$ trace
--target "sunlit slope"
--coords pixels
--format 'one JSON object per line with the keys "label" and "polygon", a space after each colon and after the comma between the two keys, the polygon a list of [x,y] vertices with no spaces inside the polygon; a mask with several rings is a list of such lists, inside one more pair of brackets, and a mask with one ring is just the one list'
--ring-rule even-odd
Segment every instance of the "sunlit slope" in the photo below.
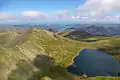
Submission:
{"label": "sunlit slope", "polygon": [[[31,30],[27,30],[25,31],[20,32],[22,33],[15,32],[17,31],[9,32],[1,32],[0,35],[1,33],[3,37],[1,38],[0,39],[2,41],[0,47],[0,65],[1,63],[0,70],[0,80],[7,80],[8,77],[11,72],[12,74],[12,70],[13,70],[19,67],[17,64],[24,66],[24,67],[26,70],[29,69],[25,67],[29,66],[28,67],[31,65],[32,67],[31,61],[30,63],[30,59],[31,59],[33,58],[29,58],[34,54],[32,54],[28,56],[28,53],[22,52],[22,50],[20,50],[20,47],[17,47],[21,44],[20,41],[24,42],[23,43],[28,40],[25,39],[30,37],[27,35],[26,37],[25,35],[21,37],[21,35],[25,34],[25,33],[30,31]],[[22,75],[23,74],[28,71],[23,70],[22,71],[22,67],[21,70],[18,70],[17,73]],[[27,63],[28,64],[19,63],[22,61]],[[27,78],[29,76],[23,76]],[[23,71],[22,73],[20,72]],[[28,73],[30,74],[29,71]],[[31,34],[30,32],[29,34]],[[32,68],[31,69],[32,71]]]}
{"label": "sunlit slope", "polygon": [[[115,47],[117,43],[118,44],[120,39],[118,38],[98,41],[94,43],[85,42],[81,42],[73,40],[68,39],[60,36],[51,32],[42,29],[36,28],[31,28],[27,29],[20,29],[9,31],[4,31],[0,33],[0,80],[28,80],[38,69],[31,63],[33,63],[33,59],[35,58],[37,54],[44,54],[51,57],[55,59],[56,64],[65,67],[71,63],[72,63],[72,59],[78,54],[81,49],[86,48],[95,48],[97,49],[102,47],[105,49],[106,49],[105,45],[109,45]],[[113,49],[110,50],[106,50],[109,51],[109,52],[113,50]],[[113,51],[114,52],[117,50]],[[49,73],[51,72],[46,72]],[[115,41],[116,43],[114,43]]]}
{"label": "sunlit slope", "polygon": [[[22,33],[14,32],[0,33],[3,37],[5,37],[6,38],[1,38],[0,40],[2,40],[0,48],[0,65],[1,63],[0,70],[0,80],[7,80],[7,79],[9,75],[10,79],[19,80],[26,80],[33,74],[34,70],[36,70],[35,66],[32,63],[32,61],[37,54],[44,54],[50,56],[54,58],[57,64],[64,65],[64,66],[72,62],[72,58],[79,52],[80,48],[81,50],[84,46],[85,45],[76,41],[69,40],[49,32],[45,30],[39,29],[27,29],[27,30],[20,32]],[[80,47],[81,46],[83,47]]]}

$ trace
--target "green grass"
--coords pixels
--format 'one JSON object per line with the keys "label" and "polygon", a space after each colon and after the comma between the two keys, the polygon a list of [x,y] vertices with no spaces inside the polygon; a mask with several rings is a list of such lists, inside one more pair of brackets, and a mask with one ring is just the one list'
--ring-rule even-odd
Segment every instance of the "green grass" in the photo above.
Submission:
{"label": "green grass", "polygon": [[[1,75],[0,76],[0,80],[7,80],[8,76],[10,80],[12,79],[15,80],[21,79],[22,80],[27,80],[28,77],[26,76],[29,76],[30,72],[26,71],[29,69],[25,67],[31,65],[35,67],[31,67],[31,71],[35,69],[36,69],[35,66],[32,64],[32,60],[34,59],[37,54],[44,54],[53,57],[55,60],[56,64],[58,64],[62,66],[66,66],[70,64],[72,62],[72,58],[77,54],[82,47],[79,46],[85,45],[75,41],[71,40],[61,37],[57,35],[56,36],[49,32],[41,29],[30,29],[20,34],[19,34],[16,32],[9,34],[7,34],[6,38],[1,38],[1,40],[5,41],[5,43],[1,45],[0,56],[1,57],[3,57],[0,60],[1,64],[5,67],[0,67],[0,71]],[[20,60],[23,60],[27,62],[27,65],[22,64],[24,63],[19,63]],[[20,65],[25,65],[24,66],[24,67],[20,67]],[[0,34],[2,34],[1,32]],[[18,65],[16,64],[20,64]],[[8,36],[10,37],[7,37]],[[24,77],[21,77],[22,76]]]}
{"label": "green grass", "polygon": [[[45,30],[35,28],[33,29],[29,29],[25,31],[22,31],[20,35],[18,32],[10,32],[6,34],[0,33],[0,80],[8,80],[7,78],[9,78],[9,80],[28,80],[34,73],[37,75],[39,74],[39,69],[36,68],[33,64],[33,60],[37,54],[43,54],[51,57],[54,58],[56,65],[58,65],[64,68],[65,68],[73,62],[73,59],[79,52],[81,50],[84,48],[96,48],[96,49],[100,48],[104,48],[106,52],[111,52],[115,53],[115,52],[119,53],[119,50],[113,48],[119,46],[120,42],[119,43],[120,38],[107,39],[98,41],[94,42],[96,43],[83,42],[72,40],[60,36],[56,34],[54,34]],[[58,68],[54,69],[56,70],[52,70],[56,73],[60,74]],[[118,55],[114,55],[115,59],[119,59]],[[112,50],[106,48],[106,44],[108,47],[112,47]],[[52,75],[53,76],[50,71],[46,72]],[[76,80],[78,80],[79,77],[78,76]],[[100,80],[98,79],[92,79],[95,80]],[[61,78],[60,80],[62,80]],[[67,78],[66,80],[68,80]]]}
{"label": "green grass", "polygon": [[100,76],[98,77],[89,78],[86,80],[120,80],[120,78],[118,77],[106,77]]}

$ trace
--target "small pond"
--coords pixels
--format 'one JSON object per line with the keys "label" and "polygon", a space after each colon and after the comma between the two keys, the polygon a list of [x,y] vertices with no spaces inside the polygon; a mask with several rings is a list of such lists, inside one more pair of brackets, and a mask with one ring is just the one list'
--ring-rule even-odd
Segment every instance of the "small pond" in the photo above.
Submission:
{"label": "small pond", "polygon": [[67,70],[72,73],[78,75],[86,74],[87,75],[91,77],[98,76],[119,76],[120,74],[120,66],[119,62],[114,59],[111,55],[108,55],[108,54],[101,51],[90,49],[82,49],[84,50],[80,51],[79,55],[74,58],[74,63],[71,65],[67,67]]}

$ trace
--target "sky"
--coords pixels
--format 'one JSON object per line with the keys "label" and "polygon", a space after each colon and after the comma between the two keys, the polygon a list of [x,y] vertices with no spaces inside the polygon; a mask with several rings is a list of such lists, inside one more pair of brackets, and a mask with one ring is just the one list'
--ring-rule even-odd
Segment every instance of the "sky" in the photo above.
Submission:
{"label": "sky", "polygon": [[98,21],[108,22],[106,21],[115,22],[119,22],[120,20],[120,0],[0,0],[0,23],[11,23],[11,22],[15,23],[19,22],[23,23],[24,22],[38,22],[36,23],[43,22],[54,22],[52,23],[59,22],[78,22],[87,21],[87,22],[91,21],[95,21],[100,22]]}

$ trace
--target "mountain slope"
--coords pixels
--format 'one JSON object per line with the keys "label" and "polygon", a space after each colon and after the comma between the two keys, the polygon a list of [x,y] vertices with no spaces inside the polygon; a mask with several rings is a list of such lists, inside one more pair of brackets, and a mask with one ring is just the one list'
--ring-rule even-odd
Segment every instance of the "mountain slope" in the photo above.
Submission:
{"label": "mountain slope", "polygon": [[[55,61],[55,65],[59,65],[54,67],[56,68],[51,70],[53,71],[53,72],[45,70],[46,77],[48,75],[50,75],[52,77],[61,76],[61,79],[59,80],[70,80],[65,77],[65,75],[69,73],[67,73],[64,68],[72,63],[73,60],[72,59],[78,54],[81,49],[86,48],[98,48],[104,45],[102,45],[102,43],[107,44],[106,40],[102,42],[102,41],[94,43],[81,42],[73,40],[67,39],[51,32],[42,29],[36,28],[30,28],[26,29],[23,30],[19,29],[17,30],[20,32],[14,31],[10,32],[12,31],[2,32],[0,34],[0,42],[1,40],[0,47],[0,80],[39,80],[40,73],[38,72],[40,71],[33,63],[33,62],[37,55],[45,55],[50,57],[54,59]],[[34,75],[39,77],[37,79],[33,79],[37,77],[31,77]],[[95,46],[98,44],[100,44],[100,46]],[[45,67],[49,66],[50,65],[46,65]],[[54,74],[59,73],[56,75]],[[49,60],[48,57],[47,59]],[[72,76],[74,75],[69,75]],[[110,42],[109,44],[111,44]],[[63,74],[64,72],[64,76]],[[76,77],[75,75],[74,77]]]}
{"label": "mountain slope", "polygon": [[[39,29],[28,29],[24,32],[21,33],[23,34],[20,34],[16,32],[9,34],[6,35],[9,36],[7,40],[5,37],[5,42],[4,44],[1,44],[0,51],[0,62],[2,66],[0,66],[0,73],[3,75],[0,75],[0,80],[7,80],[8,76],[13,80],[26,80],[33,74],[34,70],[36,70],[35,66],[32,64],[32,60],[34,59],[37,54],[44,54],[53,57],[55,60],[56,64],[64,65],[64,66],[72,62],[73,55],[74,57],[80,49],[80,46],[78,45],[82,45],[84,44],[79,44],[79,42],[74,41],[67,39],[64,38],[54,34],[45,30]],[[1,38],[1,40],[4,39],[4,38]],[[10,37],[11,36],[13,37]]]}
{"label": "mountain slope", "polygon": [[71,38],[69,39],[79,40],[80,42],[80,40],[92,37],[96,36],[84,31],[72,30],[66,30],[57,34],[60,35],[64,37]]}

